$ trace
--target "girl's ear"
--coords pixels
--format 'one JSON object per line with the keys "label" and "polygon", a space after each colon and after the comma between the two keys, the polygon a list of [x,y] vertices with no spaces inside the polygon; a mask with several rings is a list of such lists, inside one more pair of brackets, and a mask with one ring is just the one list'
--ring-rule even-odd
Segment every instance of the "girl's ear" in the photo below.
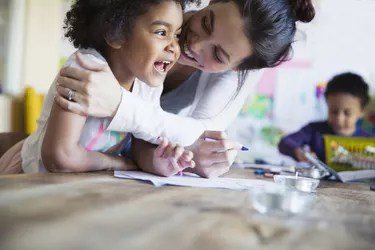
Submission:
{"label": "girl's ear", "polygon": [[125,42],[120,40],[112,41],[111,41],[107,39],[105,39],[106,42],[111,48],[116,49],[121,49],[123,46]]}

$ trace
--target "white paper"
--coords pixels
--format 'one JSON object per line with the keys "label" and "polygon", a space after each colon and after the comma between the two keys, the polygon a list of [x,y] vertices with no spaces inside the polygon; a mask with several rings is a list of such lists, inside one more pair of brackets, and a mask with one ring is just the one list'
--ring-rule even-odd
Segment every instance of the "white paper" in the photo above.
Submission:
{"label": "white paper", "polygon": [[340,178],[341,181],[344,182],[356,181],[370,179],[375,178],[375,170],[358,170],[354,171],[342,171],[337,173]]}
{"label": "white paper", "polygon": [[152,183],[156,186],[168,185],[181,186],[195,187],[204,188],[220,188],[238,190],[244,190],[252,188],[276,188],[280,187],[278,184],[271,182],[260,180],[248,179],[226,178],[218,178],[208,179],[190,175],[184,174],[183,176],[161,177],[143,172],[137,171],[115,171],[113,176],[120,178],[141,180],[148,181]]}

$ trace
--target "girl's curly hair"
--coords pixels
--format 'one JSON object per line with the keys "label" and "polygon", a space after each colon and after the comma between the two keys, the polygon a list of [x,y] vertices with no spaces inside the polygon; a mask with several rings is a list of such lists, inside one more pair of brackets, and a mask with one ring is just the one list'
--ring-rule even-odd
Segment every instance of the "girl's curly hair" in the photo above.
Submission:
{"label": "girl's curly hair", "polygon": [[75,47],[84,49],[91,48],[95,49],[104,54],[108,42],[128,39],[135,24],[137,18],[149,11],[151,7],[159,4],[164,1],[173,1],[181,4],[183,9],[189,4],[200,4],[201,0],[76,0],[67,14],[64,23],[65,37],[71,41]]}

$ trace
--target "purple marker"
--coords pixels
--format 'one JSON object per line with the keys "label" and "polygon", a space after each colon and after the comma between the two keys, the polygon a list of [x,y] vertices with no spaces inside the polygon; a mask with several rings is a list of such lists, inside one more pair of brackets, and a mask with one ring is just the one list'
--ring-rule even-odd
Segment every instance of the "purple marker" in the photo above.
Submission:
{"label": "purple marker", "polygon": [[[210,141],[214,142],[215,141],[219,141],[214,139],[208,138],[204,138],[205,141]],[[242,147],[240,150],[243,151],[248,151],[249,149],[247,147],[243,146]]]}

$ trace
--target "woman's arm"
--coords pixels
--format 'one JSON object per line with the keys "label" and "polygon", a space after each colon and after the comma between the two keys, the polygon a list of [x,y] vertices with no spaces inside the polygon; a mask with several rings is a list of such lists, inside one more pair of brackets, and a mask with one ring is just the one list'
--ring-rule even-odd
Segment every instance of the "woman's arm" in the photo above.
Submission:
{"label": "woman's arm", "polygon": [[[69,103],[63,96],[65,90],[59,91],[56,100],[60,106],[67,109],[69,104],[72,112],[81,113],[86,113],[91,116],[110,116],[117,110],[115,115],[107,130],[132,132],[135,137],[155,143],[158,136],[165,137],[172,141],[182,145],[190,145],[206,130],[225,130],[237,115],[250,92],[251,88],[258,78],[258,73],[254,76],[250,75],[250,79],[246,81],[239,92],[236,96],[237,84],[237,72],[228,72],[221,74],[214,74],[206,80],[207,87],[196,102],[194,110],[190,115],[192,117],[183,117],[169,113],[164,111],[153,103],[139,98],[126,90],[123,90],[121,99],[119,105],[113,103],[117,103],[118,93],[114,93],[113,98],[108,98],[109,94],[108,89],[112,89],[111,85],[118,84],[111,76],[104,77],[104,75],[111,75],[112,73],[103,68],[103,65],[95,65],[95,63],[80,59],[78,60],[83,67],[96,71],[88,71],[72,68],[65,68],[61,70],[61,75],[58,79],[59,84],[64,87],[73,89],[79,93],[80,98],[75,101],[78,103]],[[107,114],[103,115],[103,110],[107,110]],[[100,82],[104,79],[108,80],[108,82]],[[102,107],[112,107],[110,110]]]}
{"label": "woman's arm", "polygon": [[79,142],[81,133],[86,120],[84,116],[77,115],[73,113],[64,110],[54,103],[51,112],[47,126],[47,128],[42,147],[42,158],[46,169],[52,172],[80,172],[106,170],[110,169],[119,170],[134,169],[135,167],[126,159],[122,157],[108,155],[101,153],[88,151],[81,146]]}

